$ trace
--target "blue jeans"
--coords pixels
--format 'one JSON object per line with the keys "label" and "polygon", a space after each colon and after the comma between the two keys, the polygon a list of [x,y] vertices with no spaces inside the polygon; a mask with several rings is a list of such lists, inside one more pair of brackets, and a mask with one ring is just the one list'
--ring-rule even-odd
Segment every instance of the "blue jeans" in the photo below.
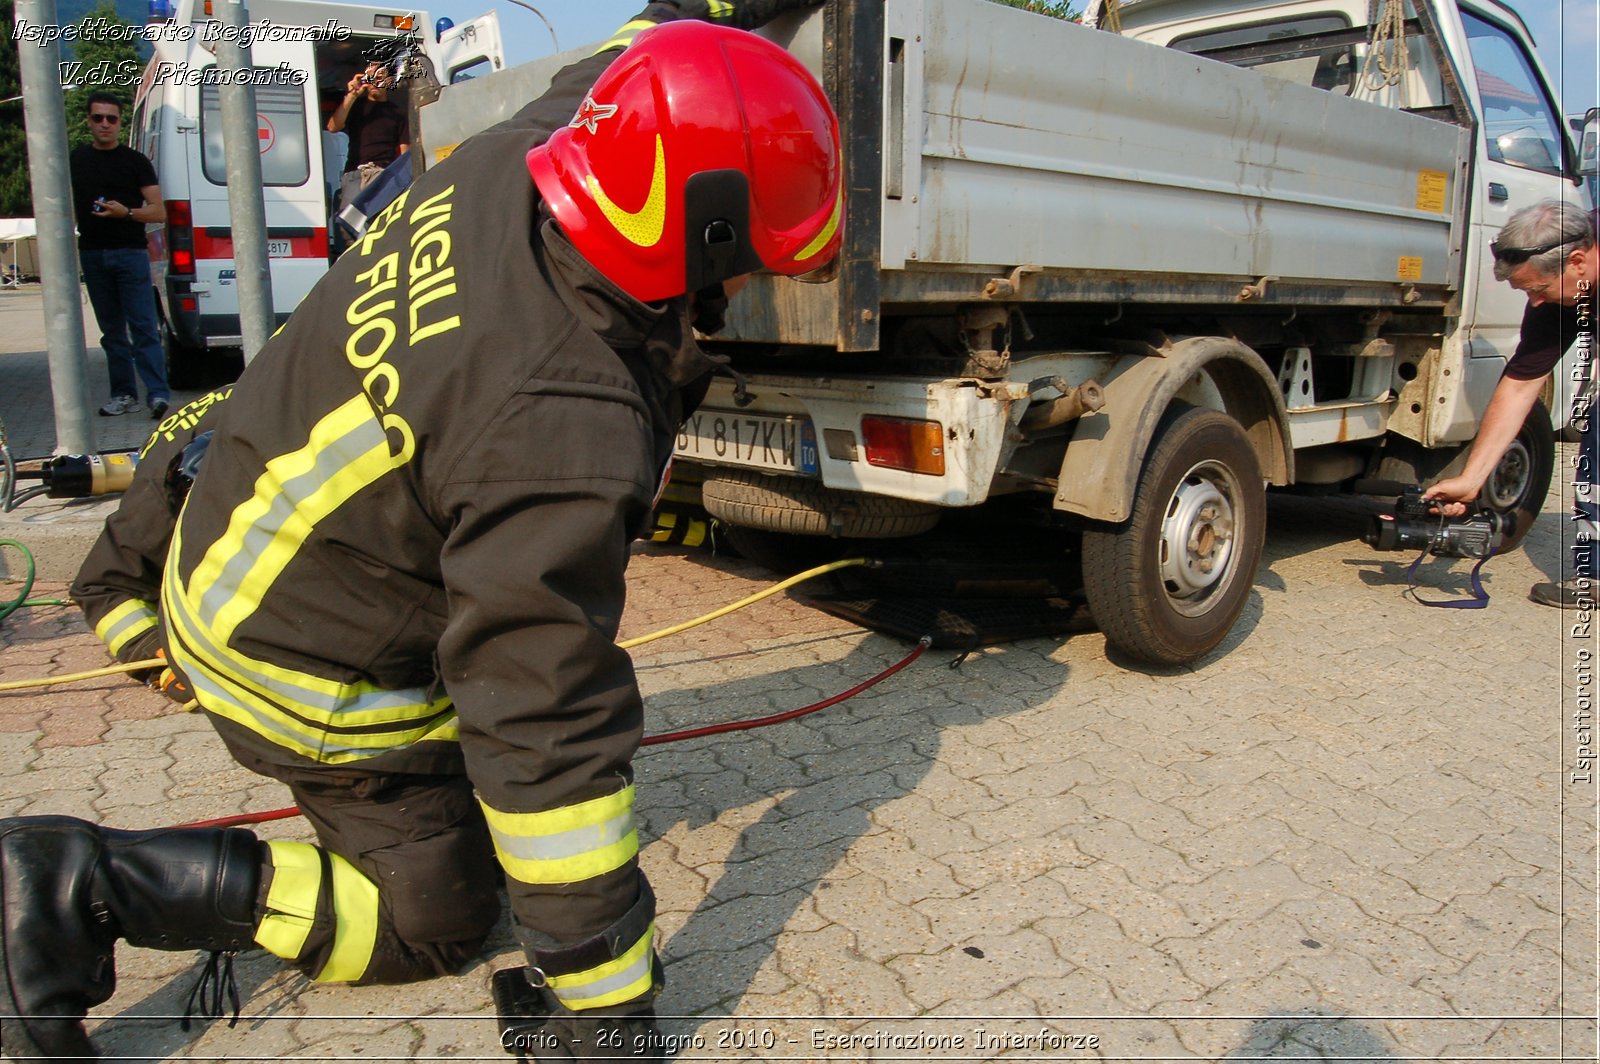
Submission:
{"label": "blue jeans", "polygon": [[165,374],[165,356],[158,328],[154,293],[147,254],[143,249],[120,248],[116,249],[80,249],[80,262],[90,301],[99,327],[110,378],[110,396],[138,396],[137,378],[143,380],[149,402],[171,400]]}

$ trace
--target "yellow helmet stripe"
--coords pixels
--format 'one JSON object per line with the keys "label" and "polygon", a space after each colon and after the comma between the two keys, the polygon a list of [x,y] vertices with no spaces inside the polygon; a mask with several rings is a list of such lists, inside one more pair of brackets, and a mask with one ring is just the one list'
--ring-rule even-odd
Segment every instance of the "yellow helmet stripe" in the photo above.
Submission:
{"label": "yellow helmet stripe", "polygon": [[650,188],[644,204],[638,211],[630,212],[618,206],[606,193],[595,176],[589,173],[586,178],[588,189],[601,211],[622,236],[637,246],[646,248],[655,246],[663,235],[666,211],[666,170],[664,144],[658,133],[655,138],[655,152],[654,167]]}
{"label": "yellow helmet stripe", "polygon": [[843,190],[841,186],[832,212],[828,221],[820,232],[803,248],[795,256],[796,261],[803,261],[821,252],[831,240],[838,229],[842,218]]}

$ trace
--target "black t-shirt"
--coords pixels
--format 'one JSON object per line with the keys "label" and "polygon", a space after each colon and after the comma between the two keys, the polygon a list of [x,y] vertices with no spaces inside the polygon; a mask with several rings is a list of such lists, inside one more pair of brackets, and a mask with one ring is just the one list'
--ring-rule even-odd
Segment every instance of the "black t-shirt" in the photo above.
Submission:
{"label": "black t-shirt", "polygon": [[1505,368],[1504,376],[1523,381],[1535,380],[1549,373],[1578,336],[1578,307],[1546,302],[1538,306],[1528,306],[1523,317],[1517,348]]}
{"label": "black t-shirt", "polygon": [[345,171],[349,172],[365,162],[386,166],[398,156],[400,143],[409,141],[406,114],[391,101],[374,102],[363,98],[353,105],[347,116],[344,131],[349,135],[349,146]]}
{"label": "black t-shirt", "polygon": [[106,151],[87,145],[75,149],[70,158],[70,165],[74,207],[79,233],[79,248],[85,250],[128,248],[143,249],[146,245],[145,224],[130,218],[97,217],[93,212],[94,201],[99,198],[118,202],[132,210],[146,204],[140,189],[158,184],[157,176],[149,159],[139,152],[122,144]]}

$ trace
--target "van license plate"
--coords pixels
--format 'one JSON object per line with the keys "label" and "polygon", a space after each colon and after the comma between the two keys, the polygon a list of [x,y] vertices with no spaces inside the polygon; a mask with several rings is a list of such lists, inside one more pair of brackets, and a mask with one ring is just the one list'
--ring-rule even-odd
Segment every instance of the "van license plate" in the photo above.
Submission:
{"label": "van license plate", "polygon": [[267,243],[269,257],[276,258],[292,257],[292,242],[287,239],[269,239]]}
{"label": "van license plate", "polygon": [[678,435],[675,453],[684,458],[714,464],[725,464],[813,475],[818,474],[818,452],[814,427],[808,419],[790,416],[764,416],[703,408],[691,416]]}

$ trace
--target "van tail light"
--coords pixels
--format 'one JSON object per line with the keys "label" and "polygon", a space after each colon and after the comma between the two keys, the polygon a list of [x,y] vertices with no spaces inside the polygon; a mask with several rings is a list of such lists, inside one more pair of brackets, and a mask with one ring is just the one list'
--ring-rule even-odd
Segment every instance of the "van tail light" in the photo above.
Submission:
{"label": "van tail light", "polygon": [[168,270],[170,274],[193,276],[195,271],[194,236],[190,201],[182,200],[166,201],[166,238],[168,253]]}
{"label": "van tail light", "polygon": [[888,417],[868,416],[862,418],[861,425],[866,461],[871,465],[904,470],[927,475],[944,475],[945,469],[942,426],[939,422]]}

